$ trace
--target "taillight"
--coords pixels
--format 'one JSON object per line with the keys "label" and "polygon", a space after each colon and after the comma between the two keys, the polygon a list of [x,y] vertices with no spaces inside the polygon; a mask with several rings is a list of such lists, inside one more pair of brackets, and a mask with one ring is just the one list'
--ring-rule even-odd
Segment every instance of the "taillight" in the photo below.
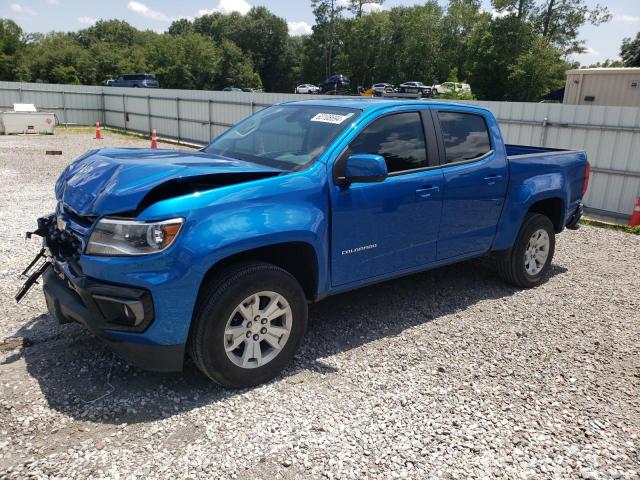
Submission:
{"label": "taillight", "polygon": [[582,195],[583,197],[586,193],[588,188],[589,183],[590,171],[590,164],[587,160],[584,173],[584,177],[582,189]]}

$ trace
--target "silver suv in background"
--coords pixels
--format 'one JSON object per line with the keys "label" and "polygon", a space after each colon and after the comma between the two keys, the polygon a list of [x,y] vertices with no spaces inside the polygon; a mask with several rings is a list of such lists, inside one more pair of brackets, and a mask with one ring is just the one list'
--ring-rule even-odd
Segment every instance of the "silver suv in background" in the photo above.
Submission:
{"label": "silver suv in background", "polygon": [[372,88],[374,96],[383,96],[385,92],[386,93],[392,93],[394,89],[394,87],[392,84],[384,82],[380,82],[372,85]]}
{"label": "silver suv in background", "polygon": [[300,84],[295,88],[294,93],[299,94],[317,94],[321,91],[319,87],[312,84]]}

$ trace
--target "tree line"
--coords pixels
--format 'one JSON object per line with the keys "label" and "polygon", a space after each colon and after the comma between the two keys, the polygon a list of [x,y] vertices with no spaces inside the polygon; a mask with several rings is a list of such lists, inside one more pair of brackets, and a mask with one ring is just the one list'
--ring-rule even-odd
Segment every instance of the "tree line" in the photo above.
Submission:
{"label": "tree line", "polygon": [[[351,0],[349,4],[336,0],[310,0],[316,20],[310,35],[289,36],[287,22],[264,7],[253,7],[246,15],[213,13],[195,18],[175,20],[165,32],[141,31],[121,20],[101,20],[91,27],[76,32],[26,33],[12,20],[0,19],[0,80],[79,84],[101,84],[121,73],[134,72],[155,73],[163,88],[220,89],[226,86],[262,88],[266,91],[289,92],[299,83],[317,83],[332,74],[343,74],[351,78],[352,86],[367,87],[376,82],[400,83],[415,80],[430,84],[449,80],[469,82],[478,99],[529,101],[563,85],[565,70],[576,66],[567,60],[569,55],[585,50],[577,31],[586,23],[597,25],[610,19],[607,7],[587,7],[584,0],[492,0],[492,12],[483,12],[479,0],[452,0],[443,8],[434,0],[412,7],[380,8],[381,0]],[[640,37],[625,40],[626,63],[637,62]]]}

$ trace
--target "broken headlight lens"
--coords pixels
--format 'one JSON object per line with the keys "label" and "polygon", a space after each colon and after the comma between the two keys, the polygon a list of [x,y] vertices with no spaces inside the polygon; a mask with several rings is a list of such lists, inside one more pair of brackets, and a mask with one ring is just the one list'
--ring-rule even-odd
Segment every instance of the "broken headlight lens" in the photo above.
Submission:
{"label": "broken headlight lens", "polygon": [[182,218],[177,218],[149,223],[140,221],[104,218],[98,222],[92,233],[85,253],[91,255],[120,256],[153,254],[164,250],[171,246],[177,237],[184,222]]}

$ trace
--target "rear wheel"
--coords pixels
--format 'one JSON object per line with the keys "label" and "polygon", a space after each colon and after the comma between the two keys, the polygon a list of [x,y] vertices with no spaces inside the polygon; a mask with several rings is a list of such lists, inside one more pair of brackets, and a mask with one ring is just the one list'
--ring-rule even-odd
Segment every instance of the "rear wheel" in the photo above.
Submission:
{"label": "rear wheel", "polygon": [[199,369],[213,380],[227,387],[246,387],[263,383],[277,376],[290,361],[301,342],[307,325],[307,306],[304,294],[296,279],[283,269],[267,263],[256,262],[238,265],[223,272],[203,287],[206,293],[202,295],[197,307],[189,343],[190,354]]}
{"label": "rear wheel", "polygon": [[549,218],[541,214],[530,213],[526,216],[513,248],[509,253],[498,259],[498,270],[501,277],[506,281],[519,287],[530,288],[541,283],[549,268],[554,254],[555,246],[555,229]]}

